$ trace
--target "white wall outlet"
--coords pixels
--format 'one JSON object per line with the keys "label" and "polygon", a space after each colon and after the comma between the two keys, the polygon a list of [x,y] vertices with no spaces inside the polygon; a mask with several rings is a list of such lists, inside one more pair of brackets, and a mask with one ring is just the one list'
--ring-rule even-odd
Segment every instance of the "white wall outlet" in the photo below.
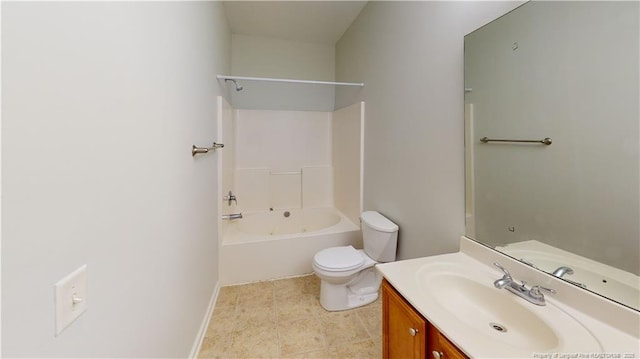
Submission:
{"label": "white wall outlet", "polygon": [[56,335],[58,335],[87,309],[87,266],[84,265],[79,268],[55,284],[56,331]]}

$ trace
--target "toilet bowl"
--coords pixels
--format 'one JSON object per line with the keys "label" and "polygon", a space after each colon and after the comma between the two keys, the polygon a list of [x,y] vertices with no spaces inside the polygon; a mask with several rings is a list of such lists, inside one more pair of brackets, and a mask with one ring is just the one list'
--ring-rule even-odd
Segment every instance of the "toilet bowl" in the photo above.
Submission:
{"label": "toilet bowl", "polygon": [[361,214],[364,249],[356,249],[352,246],[326,248],[316,253],[312,266],[314,271],[321,280],[320,304],[328,311],[337,311],[355,308],[371,303],[377,299],[382,277],[374,267],[376,263],[394,261],[396,252],[398,226],[377,212],[369,211]]}

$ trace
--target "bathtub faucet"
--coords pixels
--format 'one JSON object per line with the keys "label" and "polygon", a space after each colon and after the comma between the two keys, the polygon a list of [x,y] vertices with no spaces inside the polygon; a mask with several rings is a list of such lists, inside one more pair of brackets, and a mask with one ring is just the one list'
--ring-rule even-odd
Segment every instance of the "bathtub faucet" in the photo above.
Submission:
{"label": "bathtub faucet", "polygon": [[222,215],[222,219],[225,220],[240,219],[244,218],[243,217],[242,213],[236,213],[238,214],[234,214]]}
{"label": "bathtub faucet", "polygon": [[231,206],[232,202],[236,202],[235,203],[237,206],[237,201],[236,196],[232,193],[231,189],[228,193],[228,195],[223,197],[223,200],[227,201],[229,206]]}

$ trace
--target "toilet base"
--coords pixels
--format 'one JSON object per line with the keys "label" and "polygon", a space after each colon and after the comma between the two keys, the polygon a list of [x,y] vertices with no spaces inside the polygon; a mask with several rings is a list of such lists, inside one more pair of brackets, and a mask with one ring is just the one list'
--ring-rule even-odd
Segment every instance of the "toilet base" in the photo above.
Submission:
{"label": "toilet base", "polygon": [[345,284],[333,284],[323,280],[321,281],[320,302],[321,306],[328,311],[338,311],[347,310],[363,306],[373,302],[378,298],[382,277],[379,272],[377,272],[373,266],[358,273],[353,280]]}

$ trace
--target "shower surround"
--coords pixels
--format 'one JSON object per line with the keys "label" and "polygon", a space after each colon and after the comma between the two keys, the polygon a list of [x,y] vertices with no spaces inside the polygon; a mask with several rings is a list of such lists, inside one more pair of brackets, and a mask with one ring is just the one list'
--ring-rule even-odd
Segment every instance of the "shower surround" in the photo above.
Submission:
{"label": "shower surround", "polygon": [[233,109],[224,99],[220,98],[221,123],[219,127],[225,147],[219,168],[222,177],[219,192],[221,199],[231,190],[237,199],[237,203],[221,200],[220,209],[222,214],[243,213],[244,219],[224,220],[220,227],[220,280],[222,285],[236,284],[312,273],[311,265],[313,256],[320,249],[340,245],[362,246],[358,219],[362,206],[362,132],[364,124],[364,103],[358,103],[334,112],[251,110]]}

